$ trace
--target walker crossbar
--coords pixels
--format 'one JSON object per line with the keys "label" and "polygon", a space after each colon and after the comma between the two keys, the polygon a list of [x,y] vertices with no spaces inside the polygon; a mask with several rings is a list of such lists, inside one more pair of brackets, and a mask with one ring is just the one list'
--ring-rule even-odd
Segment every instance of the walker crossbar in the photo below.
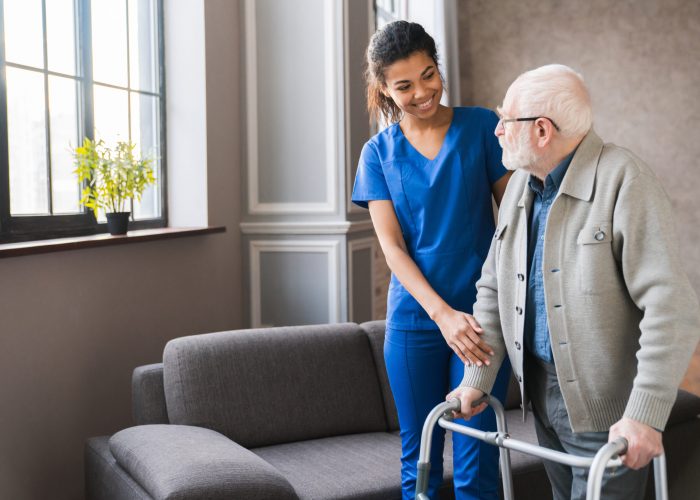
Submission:
{"label": "walker crossbar", "polygon": [[[475,438],[499,447],[501,472],[503,482],[504,500],[513,500],[513,484],[509,450],[514,450],[573,467],[590,469],[586,500],[600,500],[603,479],[605,469],[620,467],[622,463],[618,455],[624,454],[627,448],[627,442],[623,437],[601,447],[594,457],[577,456],[553,450],[522,441],[512,439],[508,433],[504,409],[498,400],[490,396],[485,396],[473,403],[473,408],[485,402],[494,409],[496,416],[497,432],[488,432],[470,428],[453,422],[452,412],[460,410],[460,400],[454,399],[437,405],[426,418],[422,431],[416,488],[416,500],[429,500],[427,494],[430,465],[430,451],[432,443],[432,435],[435,425]],[[666,468],[665,455],[654,457],[655,492],[657,500],[668,500]]]}

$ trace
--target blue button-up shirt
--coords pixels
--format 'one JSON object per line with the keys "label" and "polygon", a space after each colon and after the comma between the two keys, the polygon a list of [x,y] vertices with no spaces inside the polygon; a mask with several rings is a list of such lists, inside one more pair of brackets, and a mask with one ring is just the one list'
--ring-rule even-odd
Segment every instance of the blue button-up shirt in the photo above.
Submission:
{"label": "blue button-up shirt", "polygon": [[543,250],[546,224],[551,206],[558,193],[559,189],[575,151],[569,155],[551,172],[546,177],[544,183],[531,174],[528,187],[534,192],[533,206],[530,215],[528,250],[528,258],[529,274],[525,316],[524,333],[525,345],[529,352],[540,359],[549,363],[553,363],[553,357],[547,320],[543,276]]}

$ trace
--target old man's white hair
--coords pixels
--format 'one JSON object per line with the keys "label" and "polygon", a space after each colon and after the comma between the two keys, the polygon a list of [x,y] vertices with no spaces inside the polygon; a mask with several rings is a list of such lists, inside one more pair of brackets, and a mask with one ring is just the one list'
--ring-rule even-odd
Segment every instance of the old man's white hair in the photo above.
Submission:
{"label": "old man's white hair", "polygon": [[581,75],[568,66],[557,64],[543,66],[521,74],[512,84],[510,90],[513,94],[520,117],[541,116],[549,118],[557,124],[563,136],[568,137],[584,136],[592,126],[592,113],[589,93]]}

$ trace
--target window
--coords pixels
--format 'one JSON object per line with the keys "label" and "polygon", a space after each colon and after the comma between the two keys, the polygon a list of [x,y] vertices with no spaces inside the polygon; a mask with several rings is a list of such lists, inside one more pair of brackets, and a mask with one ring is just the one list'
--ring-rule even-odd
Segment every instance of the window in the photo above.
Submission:
{"label": "window", "polygon": [[388,24],[395,21],[407,18],[407,12],[408,8],[407,4],[407,0],[375,0],[375,19],[376,29],[379,29]]}
{"label": "window", "polygon": [[145,191],[141,201],[132,205],[132,229],[166,226],[163,37],[163,0],[0,0],[0,34],[5,43],[0,51],[0,240],[7,242],[106,232],[101,216],[96,220],[92,213],[79,206],[80,188],[74,169],[70,148],[80,144],[84,137],[103,139],[109,144],[129,140],[136,144],[138,152],[153,157],[158,182]]}

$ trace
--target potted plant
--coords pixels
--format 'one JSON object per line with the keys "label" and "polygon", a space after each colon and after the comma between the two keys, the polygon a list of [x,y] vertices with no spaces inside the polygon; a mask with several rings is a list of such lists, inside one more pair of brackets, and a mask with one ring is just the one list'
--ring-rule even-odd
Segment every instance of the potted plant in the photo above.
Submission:
{"label": "potted plant", "polygon": [[78,179],[83,187],[80,204],[94,211],[96,219],[99,208],[106,212],[108,231],[113,235],[127,234],[130,212],[126,209],[128,200],[140,200],[144,190],[149,185],[156,182],[151,158],[137,158],[134,154],[135,145],[130,142],[119,141],[114,148],[107,147],[103,140],[95,141],[85,138],[82,146],[76,147],[73,151]]}

